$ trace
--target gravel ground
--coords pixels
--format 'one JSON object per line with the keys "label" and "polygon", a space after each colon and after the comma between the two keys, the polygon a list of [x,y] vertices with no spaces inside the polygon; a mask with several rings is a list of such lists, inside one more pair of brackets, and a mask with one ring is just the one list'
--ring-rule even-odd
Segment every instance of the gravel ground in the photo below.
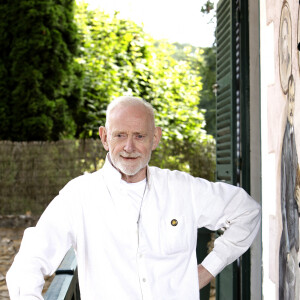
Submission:
{"label": "gravel ground", "polygon": [[[0,216],[0,299],[5,300],[9,299],[9,297],[5,279],[6,274],[13,261],[13,260],[19,249],[22,237],[25,229],[30,226],[34,226],[37,219],[29,216]],[[48,278],[45,284],[44,290],[45,292],[51,282],[52,278]]]}

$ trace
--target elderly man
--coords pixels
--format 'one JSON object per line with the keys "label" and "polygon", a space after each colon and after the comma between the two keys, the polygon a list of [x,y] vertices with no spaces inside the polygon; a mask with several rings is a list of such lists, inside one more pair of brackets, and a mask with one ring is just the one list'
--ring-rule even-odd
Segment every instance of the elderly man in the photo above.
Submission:
{"label": "elderly man", "polygon": [[[199,289],[205,285],[227,265],[236,259],[249,248],[260,226],[260,207],[244,190],[222,183],[212,183],[182,172],[166,170],[148,166],[152,151],[158,146],[162,132],[160,128],[155,127],[153,107],[142,99],[130,97],[122,97],[114,100],[108,107],[106,126],[99,129],[100,138],[108,154],[103,168],[95,173],[81,176],[69,182],[61,191],[44,212],[35,228],[29,228],[25,232],[21,247],[7,276],[7,282],[12,299],[42,299],[41,293],[45,275],[49,275],[54,272],[70,247],[74,247],[77,259],[81,299],[86,300],[151,300],[199,300]],[[196,247],[197,231],[201,226],[213,230],[226,227],[225,233],[215,241],[214,248],[198,267],[195,252]]]}

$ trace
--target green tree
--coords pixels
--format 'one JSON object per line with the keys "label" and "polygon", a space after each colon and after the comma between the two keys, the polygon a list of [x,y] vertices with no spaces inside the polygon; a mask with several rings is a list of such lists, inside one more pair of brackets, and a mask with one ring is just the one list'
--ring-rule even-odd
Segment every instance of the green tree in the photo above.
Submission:
{"label": "green tree", "polygon": [[215,3],[216,1],[205,0],[203,4],[203,2],[202,0],[203,6],[202,4],[201,11],[202,13],[209,14],[212,12],[210,11],[214,11],[215,7]]}
{"label": "green tree", "polygon": [[189,60],[199,59],[199,52],[196,57],[189,49],[184,52],[184,59],[175,59],[176,47],[165,41],[158,42],[147,36],[141,28],[131,21],[119,19],[117,14],[110,16],[98,10],[92,11],[87,10],[86,4],[82,4],[78,8],[76,18],[81,38],[82,52],[78,60],[84,70],[84,103],[79,134],[86,136],[95,136],[99,125],[104,122],[106,105],[115,97],[126,94],[141,97],[152,103],[157,112],[157,118],[160,125],[165,128],[166,139],[180,139],[184,137],[190,141],[200,138],[206,134],[203,128],[204,124],[203,112],[197,108],[201,86],[201,79],[198,74],[198,70],[194,70]]}
{"label": "green tree", "polygon": [[19,140],[56,140],[60,138],[73,136],[75,129],[75,124],[73,120],[73,116],[78,108],[80,97],[80,71],[73,58],[77,53],[77,30],[73,20],[74,12],[74,0],[43,0],[39,1],[31,0],[10,0],[0,5],[0,42],[1,46],[0,65],[0,121],[1,125],[0,134],[0,139]]}
{"label": "green tree", "polygon": [[145,97],[150,91],[150,73],[149,66],[151,53],[149,51],[149,47],[148,42],[142,29],[133,22],[125,20],[119,19],[117,13],[111,16],[99,10],[92,11],[88,10],[86,4],[82,3],[77,7],[76,21],[78,26],[81,46],[81,54],[76,60],[81,66],[84,74],[83,97],[83,103],[76,119],[77,127],[76,136],[81,138],[96,137],[99,125],[104,123],[105,115],[105,111],[108,103],[115,97],[127,94]]}
{"label": "green tree", "polygon": [[216,135],[216,97],[214,91],[214,86],[216,83],[216,48],[214,45],[213,47],[203,48],[202,53],[203,60],[199,62],[199,72],[202,79],[203,88],[200,92],[200,99],[199,108],[205,109],[205,118],[206,122],[205,129],[207,132],[215,137]]}
{"label": "green tree", "polygon": [[152,159],[153,164],[164,168],[184,170],[194,175],[206,178],[210,180],[214,180],[215,158],[215,142],[211,135],[208,135],[205,130],[204,110],[198,109],[199,95],[202,90],[201,78],[199,75],[199,65],[203,60],[201,49],[188,46],[183,46],[178,54],[178,45],[171,45],[167,43],[159,43],[157,49],[158,54],[156,64],[158,64],[158,69],[162,76],[157,83],[158,90],[152,104],[157,110],[158,125],[163,128],[164,133],[163,140],[158,151],[155,152]]}
{"label": "green tree", "polygon": [[176,47],[165,41],[156,41],[144,33],[143,29],[131,21],[120,19],[117,13],[111,16],[98,10],[92,11],[87,10],[87,6],[83,4],[78,7],[76,17],[81,39],[81,54],[77,61],[82,65],[84,77],[84,90],[83,94],[84,104],[81,108],[81,115],[77,121],[79,125],[77,133],[79,137],[97,137],[99,125],[104,124],[106,106],[113,98],[124,94],[142,97],[153,105],[156,111],[157,125],[163,128],[163,139],[159,150],[155,152],[151,163],[157,166],[184,170],[196,175],[213,179],[214,165],[214,140],[205,130],[204,111],[198,108],[199,98],[202,85],[199,70],[199,61],[203,61],[200,50],[195,51],[190,47],[185,47],[181,57],[176,57]]}
{"label": "green tree", "polygon": [[208,134],[215,136],[216,126],[216,101],[213,87],[216,82],[216,47],[214,46],[205,48],[201,48],[185,44],[174,43],[175,48],[176,46],[176,51],[173,56],[176,60],[180,61],[183,60],[188,62],[190,67],[201,79],[202,87],[199,93],[199,101],[198,105],[199,109],[204,110],[205,120],[205,127],[204,127]]}

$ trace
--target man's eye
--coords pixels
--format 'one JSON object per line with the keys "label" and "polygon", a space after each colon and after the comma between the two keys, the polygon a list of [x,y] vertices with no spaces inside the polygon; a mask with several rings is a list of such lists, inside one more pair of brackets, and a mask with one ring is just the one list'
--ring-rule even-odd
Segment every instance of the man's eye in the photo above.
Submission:
{"label": "man's eye", "polygon": [[144,135],[139,134],[138,136],[137,134],[137,138],[140,139],[144,138]]}

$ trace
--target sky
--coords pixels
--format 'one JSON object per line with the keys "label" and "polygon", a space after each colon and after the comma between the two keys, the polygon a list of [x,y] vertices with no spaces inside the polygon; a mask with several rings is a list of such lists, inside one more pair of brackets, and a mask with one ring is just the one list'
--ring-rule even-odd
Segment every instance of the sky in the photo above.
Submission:
{"label": "sky", "polygon": [[122,18],[128,18],[143,26],[145,32],[149,33],[154,39],[166,39],[171,42],[188,43],[195,46],[206,47],[213,46],[215,25],[211,22],[212,16],[205,15],[200,11],[204,0],[139,0],[85,0],[86,3],[89,3],[90,8],[99,8],[109,13],[119,11]]}

